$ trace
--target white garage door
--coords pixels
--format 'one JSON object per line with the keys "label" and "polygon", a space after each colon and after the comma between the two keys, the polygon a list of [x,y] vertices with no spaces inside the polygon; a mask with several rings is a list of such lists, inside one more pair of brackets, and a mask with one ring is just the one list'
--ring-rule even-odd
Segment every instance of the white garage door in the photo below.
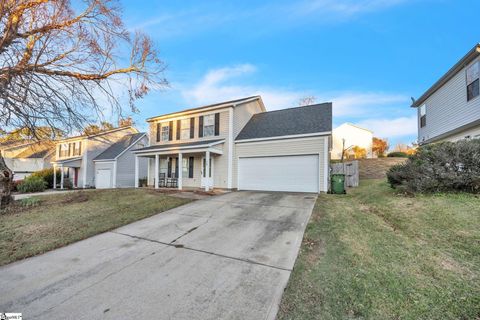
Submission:
{"label": "white garage door", "polygon": [[319,192],[319,159],[318,155],[302,155],[300,156],[286,156],[264,157],[240,158],[238,175],[239,183],[238,190],[255,190],[278,191],[305,192]]}
{"label": "white garage door", "polygon": [[111,170],[109,169],[97,169],[96,172],[96,187],[97,189],[110,188],[112,187],[111,180],[112,182],[111,175]]}

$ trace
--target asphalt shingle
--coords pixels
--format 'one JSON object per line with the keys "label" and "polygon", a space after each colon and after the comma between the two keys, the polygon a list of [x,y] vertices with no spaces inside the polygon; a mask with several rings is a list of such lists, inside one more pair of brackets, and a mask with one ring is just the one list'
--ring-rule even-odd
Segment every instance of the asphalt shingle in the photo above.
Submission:
{"label": "asphalt shingle", "polygon": [[95,160],[110,160],[114,159],[126,149],[129,147],[144,135],[146,134],[144,133],[133,133],[135,134],[130,134],[123,137],[120,140],[113,144],[103,152],[94,159]]}
{"label": "asphalt shingle", "polygon": [[313,105],[273,111],[255,114],[244,127],[235,139],[238,140],[276,137],[280,136],[306,134],[321,132],[330,132],[332,129],[332,103],[324,103]]}

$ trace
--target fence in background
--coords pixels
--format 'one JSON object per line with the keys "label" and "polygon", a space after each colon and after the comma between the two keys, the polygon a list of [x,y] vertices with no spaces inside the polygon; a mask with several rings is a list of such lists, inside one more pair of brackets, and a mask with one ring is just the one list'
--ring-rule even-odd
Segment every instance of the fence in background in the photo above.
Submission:
{"label": "fence in background", "polygon": [[331,166],[332,171],[330,172],[333,174],[345,174],[345,187],[357,187],[359,184],[359,162],[357,161],[349,161],[351,162],[337,163],[332,163]]}

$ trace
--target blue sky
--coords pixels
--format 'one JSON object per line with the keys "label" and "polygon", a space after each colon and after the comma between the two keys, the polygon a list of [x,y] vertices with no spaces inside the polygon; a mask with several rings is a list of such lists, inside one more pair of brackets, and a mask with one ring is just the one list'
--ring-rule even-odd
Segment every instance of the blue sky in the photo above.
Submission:
{"label": "blue sky", "polygon": [[164,75],[170,83],[170,88],[154,92],[138,103],[140,114],[133,116],[140,128],[145,129],[144,120],[148,117],[215,102],[257,94],[261,94],[268,110],[297,106],[300,98],[314,95],[318,102],[330,101],[334,102],[334,126],[348,121],[374,130],[376,136],[388,138],[391,145],[401,142],[410,143],[416,139],[416,111],[410,108],[410,96],[417,98],[446,71],[480,40],[478,24],[480,1],[436,0],[371,0],[251,1],[155,1],[121,0],[125,22],[131,31],[140,29],[152,37],[168,67]]}

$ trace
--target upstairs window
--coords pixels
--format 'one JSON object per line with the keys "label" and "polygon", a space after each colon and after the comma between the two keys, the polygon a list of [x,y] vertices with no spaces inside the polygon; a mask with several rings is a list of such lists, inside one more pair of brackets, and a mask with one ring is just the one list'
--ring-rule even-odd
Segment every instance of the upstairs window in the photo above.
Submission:
{"label": "upstairs window", "polygon": [[181,122],[181,134],[180,136],[181,140],[185,140],[190,138],[190,118],[186,118],[188,119],[182,119]]}
{"label": "upstairs window", "polygon": [[59,156],[62,157],[66,157],[68,156],[69,144],[67,143],[63,143],[59,145]]}
{"label": "upstairs window", "polygon": [[161,141],[169,141],[169,123],[162,123],[161,126]]}
{"label": "upstairs window", "polygon": [[207,115],[203,117],[203,136],[205,137],[214,136],[215,130],[215,115],[213,114],[209,115]]}
{"label": "upstairs window", "polygon": [[426,126],[426,106],[424,103],[420,108],[419,112],[420,114],[420,127],[422,127],[422,128]]}
{"label": "upstairs window", "polygon": [[81,141],[78,141],[74,143],[73,154],[73,156],[80,156],[81,154]]}
{"label": "upstairs window", "polygon": [[480,92],[480,80],[479,82],[480,74],[480,62],[478,61],[477,61],[469,67],[468,68],[466,72],[467,90],[467,101],[469,101],[479,96]]}

